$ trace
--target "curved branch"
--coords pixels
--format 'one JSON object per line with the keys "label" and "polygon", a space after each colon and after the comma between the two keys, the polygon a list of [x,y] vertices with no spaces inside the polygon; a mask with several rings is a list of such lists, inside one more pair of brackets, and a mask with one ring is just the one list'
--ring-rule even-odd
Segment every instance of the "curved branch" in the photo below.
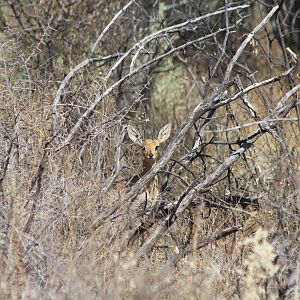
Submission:
{"label": "curved branch", "polygon": [[[159,238],[164,235],[176,220],[185,210],[189,206],[191,202],[194,198],[196,194],[204,191],[212,184],[231,166],[239,159],[241,155],[251,147],[256,141],[260,137],[268,131],[261,128],[255,132],[246,140],[242,144],[240,148],[232,153],[214,172],[207,176],[205,180],[192,189],[188,194],[184,194],[180,197],[174,210],[172,214],[168,216],[162,224],[158,226],[154,233],[152,233],[145,243],[139,250],[136,254],[136,257],[139,258],[147,255]],[[290,91],[283,96],[279,102],[276,109],[272,114],[265,118],[266,121],[271,118],[281,117],[285,117],[297,103],[297,99],[295,97],[290,104],[280,105],[282,103],[286,103],[287,99],[294,95],[300,89],[300,85],[297,85]],[[269,128],[274,128],[278,125],[272,124],[269,125]]]}
{"label": "curved branch", "polygon": [[167,261],[162,268],[163,269],[167,269],[171,267],[175,267],[176,265],[179,261],[181,259],[187,255],[200,249],[214,242],[215,241],[222,239],[238,231],[243,229],[242,225],[236,225],[219,231],[213,235],[207,238],[201,239],[203,240],[198,241],[196,245],[192,244],[190,244],[186,247],[179,253]]}
{"label": "curved branch", "polygon": [[[135,0],[131,0],[123,7],[121,9],[112,19],[109,23],[104,29],[99,36],[94,44],[88,57],[83,61],[74,67],[68,74],[61,83],[58,90],[56,94],[53,102],[52,123],[52,135],[56,137],[57,125],[57,108],[59,104],[62,93],[64,89],[68,83],[78,72],[81,69],[95,60],[93,56],[100,42],[105,34],[109,29],[115,22],[118,17],[127,10],[127,9],[134,1]],[[111,55],[101,59],[101,60],[105,60],[117,55]]]}

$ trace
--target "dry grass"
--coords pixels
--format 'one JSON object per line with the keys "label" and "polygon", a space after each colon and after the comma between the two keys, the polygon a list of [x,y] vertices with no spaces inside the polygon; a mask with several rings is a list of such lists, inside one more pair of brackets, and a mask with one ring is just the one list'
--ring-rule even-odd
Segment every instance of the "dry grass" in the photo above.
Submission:
{"label": "dry grass", "polygon": [[[58,136],[51,136],[52,101],[57,90],[57,82],[73,63],[70,57],[79,43],[77,39],[66,51],[68,62],[63,62],[62,56],[57,59],[57,67],[52,71],[33,67],[38,59],[38,48],[23,49],[9,34],[1,36],[0,117],[0,299],[280,299],[299,299],[300,291],[300,204],[299,123],[286,121],[276,128],[278,140],[268,134],[263,135],[230,170],[226,177],[213,185],[196,199],[159,240],[146,258],[137,258],[136,253],[163,220],[158,218],[155,224],[128,247],[124,246],[131,231],[146,216],[140,213],[145,199],[124,203],[122,196],[126,180],[140,169],[141,150],[132,146],[127,137],[122,142],[121,171],[116,180],[116,184],[102,197],[101,192],[114,172],[116,150],[125,125],[129,122],[144,126],[148,135],[155,135],[160,127],[168,122],[172,122],[172,136],[176,135],[181,124],[199,101],[199,91],[204,87],[208,73],[196,82],[191,75],[201,78],[199,74],[209,63],[209,59],[197,65],[198,56],[191,67],[179,62],[179,58],[166,60],[161,67],[164,71],[147,77],[144,83],[137,75],[129,82],[98,105],[93,117],[86,121],[68,147],[57,149],[78,119],[102,88],[102,73],[108,70],[99,63],[74,78],[59,108]],[[211,143],[203,147],[202,157],[189,166],[189,171],[179,173],[182,165],[176,164],[172,170],[170,200],[177,199],[195,179],[202,181],[210,174],[237,148],[237,144],[232,145]],[[240,100],[218,110],[203,135],[203,144],[212,140],[225,142],[247,137],[258,128],[257,124],[226,132],[221,130],[253,122]],[[286,80],[261,89],[262,97],[255,91],[248,95],[261,117],[266,116],[289,87]],[[225,209],[204,205],[206,199],[223,201],[228,189],[233,194],[247,197],[259,196],[259,209],[238,206]],[[218,231],[236,224],[242,224],[242,230],[198,249],[197,242],[213,235]],[[180,161],[190,150],[195,131],[191,129],[177,148],[172,158]],[[120,202],[121,207],[94,230],[90,227],[99,215]],[[165,264],[188,245],[194,245],[195,251],[184,257],[172,268]],[[220,78],[215,77],[208,91],[209,95]],[[259,62],[259,56],[253,55],[253,69]],[[296,118],[299,113],[295,108],[288,117]],[[266,66],[261,79],[265,79],[269,71]],[[150,210],[152,204],[150,200],[144,211]],[[117,41],[121,44],[126,40],[124,35]],[[267,105],[261,101],[263,97],[270,101]],[[76,58],[85,55],[78,50]],[[113,41],[106,46],[114,49]],[[272,66],[279,74],[282,69]],[[120,34],[115,28],[114,38]],[[41,51],[46,57],[46,50],[42,47]],[[108,23],[106,17],[101,22]],[[245,86],[251,82],[245,80]]]}

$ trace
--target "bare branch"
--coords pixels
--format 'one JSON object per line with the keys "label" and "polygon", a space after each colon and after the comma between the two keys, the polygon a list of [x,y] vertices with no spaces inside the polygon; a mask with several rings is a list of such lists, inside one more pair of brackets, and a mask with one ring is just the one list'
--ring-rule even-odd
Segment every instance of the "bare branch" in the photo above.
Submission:
{"label": "bare branch", "polygon": [[238,231],[243,229],[243,225],[237,225],[230,227],[219,231],[213,235],[207,238],[202,239],[197,242],[197,244],[190,244],[186,247],[179,253],[173,257],[171,258],[163,265],[162,270],[166,270],[170,268],[171,267],[175,267],[178,262],[187,255],[200,249],[214,242],[215,241],[222,239]]}
{"label": "bare branch", "polygon": [[[73,68],[67,75],[61,83],[59,87],[53,102],[52,123],[52,135],[56,137],[57,131],[57,108],[59,104],[62,93],[66,86],[69,82],[78,72],[78,71],[92,62],[97,61],[99,61],[100,59],[96,59],[93,57],[96,50],[100,42],[105,34],[115,22],[118,17],[127,10],[128,7],[133,3],[134,3],[134,0],[131,0],[123,7],[119,11],[112,19],[104,29],[99,36],[93,46],[89,55],[89,57],[84,60]],[[116,55],[110,55],[106,57],[100,58],[102,59],[100,60],[105,60],[113,58],[119,56],[118,54]]]}
{"label": "bare branch", "polygon": [[[103,92],[98,94],[94,102],[86,111],[77,122],[74,126],[65,140],[62,144],[58,149],[60,149],[68,145],[73,138],[75,134],[80,127],[84,120],[88,118],[91,113],[102,99],[108,95],[115,87],[119,86],[122,82],[141,71],[141,70],[150,65],[184,48],[197,42],[203,41],[217,34],[218,33],[230,29],[226,27],[226,28],[218,30],[218,31],[212,34],[190,41],[155,58],[143,65],[138,67],[133,70],[131,69],[123,78],[116,82]],[[170,33],[179,31],[183,28],[207,18],[220,14],[224,13],[226,9],[223,9],[218,11],[211,13],[205,15],[179,24],[162,29],[147,36],[137,43],[132,47],[123,55],[117,61],[110,69],[103,80],[104,84],[108,80],[115,69],[140,45],[144,45],[152,40],[165,35],[166,33]],[[232,7],[227,9],[227,11],[232,11],[249,7],[248,5],[242,5],[240,6]],[[60,96],[57,96],[54,105],[55,108],[59,100]]]}
{"label": "bare branch", "polygon": [[[258,138],[266,132],[266,131],[259,129],[251,135],[248,139],[243,142],[241,147],[237,150],[232,153],[229,158],[225,161],[212,173],[202,182],[195,187],[187,194],[184,193],[182,197],[180,197],[175,210],[170,216],[168,216],[162,224],[158,226],[154,233],[150,235],[150,236],[136,254],[137,258],[148,254],[151,249],[156,242],[169,228],[182,213],[187,209],[190,204],[196,193],[200,193],[208,188],[212,184],[232,165],[238,160],[243,153],[249,149]],[[281,107],[280,103],[285,103],[287,99],[294,95],[300,88],[300,84],[290,91],[279,101],[278,108],[272,115],[265,119],[281,117],[285,117],[290,111],[294,107],[296,100],[292,101],[292,104]],[[277,125],[273,124],[269,126],[273,128]]]}
{"label": "bare branch", "polygon": [[263,26],[267,24],[267,23],[277,10],[279,6],[278,5],[272,8],[272,9],[264,19],[253,29],[251,33],[249,33],[247,37],[243,42],[239,48],[230,62],[225,73],[225,75],[224,80],[227,81],[229,80],[232,70],[235,64],[243,52],[248,43],[249,43],[254,36]]}
{"label": "bare branch", "polygon": [[122,14],[127,10],[129,6],[135,2],[134,0],[131,0],[123,7],[117,13],[103,30],[97,39],[93,46],[89,55],[89,57],[93,57],[96,50],[99,44],[103,37],[106,33],[119,17]]}
{"label": "bare branch", "polygon": [[120,157],[121,159],[121,147],[123,143],[126,132],[125,128],[123,128],[122,132],[119,138],[116,146],[115,157],[115,168],[112,174],[107,180],[104,185],[104,186],[100,192],[99,199],[100,197],[100,202],[107,193],[111,188],[113,184],[120,172],[121,168]]}

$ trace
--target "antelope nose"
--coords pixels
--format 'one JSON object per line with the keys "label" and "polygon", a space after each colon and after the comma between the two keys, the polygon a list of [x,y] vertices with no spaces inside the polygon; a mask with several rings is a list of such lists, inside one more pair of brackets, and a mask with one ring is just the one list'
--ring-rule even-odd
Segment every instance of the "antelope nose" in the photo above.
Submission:
{"label": "antelope nose", "polygon": [[148,153],[150,154],[148,155],[151,160],[153,158],[153,154],[152,153]]}

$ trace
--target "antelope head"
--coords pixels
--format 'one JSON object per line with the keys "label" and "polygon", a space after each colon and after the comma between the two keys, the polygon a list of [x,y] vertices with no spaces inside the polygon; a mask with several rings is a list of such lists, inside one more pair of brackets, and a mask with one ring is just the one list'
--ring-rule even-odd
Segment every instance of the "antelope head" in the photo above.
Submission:
{"label": "antelope head", "polygon": [[130,125],[128,125],[127,129],[129,138],[135,143],[143,147],[143,155],[145,160],[156,160],[158,156],[158,151],[160,144],[164,142],[169,138],[171,130],[171,124],[167,124],[160,130],[156,139],[144,139],[143,137],[137,129]]}

